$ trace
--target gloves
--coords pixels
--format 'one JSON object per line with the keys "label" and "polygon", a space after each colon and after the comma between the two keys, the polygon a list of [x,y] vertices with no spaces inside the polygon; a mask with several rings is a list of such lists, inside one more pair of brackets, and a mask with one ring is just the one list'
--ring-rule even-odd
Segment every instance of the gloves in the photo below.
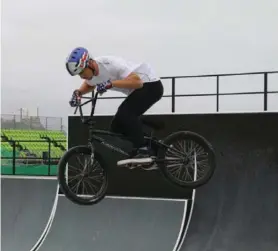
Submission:
{"label": "gloves", "polygon": [[75,90],[72,95],[71,99],[70,99],[69,103],[71,107],[75,107],[79,105],[81,102],[81,97],[82,95],[80,91],[76,90]]}
{"label": "gloves", "polygon": [[100,83],[96,85],[97,89],[97,91],[101,94],[107,91],[107,89],[108,89],[112,88],[112,84],[110,80],[108,80],[108,81]]}

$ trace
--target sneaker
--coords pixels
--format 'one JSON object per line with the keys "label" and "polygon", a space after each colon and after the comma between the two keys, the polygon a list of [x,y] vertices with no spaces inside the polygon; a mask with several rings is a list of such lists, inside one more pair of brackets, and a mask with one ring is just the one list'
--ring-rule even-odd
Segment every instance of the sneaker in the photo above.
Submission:
{"label": "sneaker", "polygon": [[130,159],[126,159],[118,161],[117,164],[119,166],[133,164],[140,164],[144,165],[146,164],[150,164],[153,162],[153,158],[151,157],[150,150],[146,147],[142,147],[138,149],[137,150],[134,155]]}

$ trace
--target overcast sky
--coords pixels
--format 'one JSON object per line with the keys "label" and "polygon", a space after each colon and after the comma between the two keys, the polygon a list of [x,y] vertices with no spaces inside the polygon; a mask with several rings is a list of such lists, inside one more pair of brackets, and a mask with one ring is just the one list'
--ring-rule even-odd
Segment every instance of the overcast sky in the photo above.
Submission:
{"label": "overcast sky", "polygon": [[[134,61],[145,61],[150,62],[160,76],[205,74],[278,70],[278,0],[272,0],[178,0],[174,1],[152,0],[79,0],[38,0],[2,0],[2,113],[19,113],[18,109],[22,107],[29,110],[30,115],[36,115],[36,107],[39,107],[40,115],[65,117],[73,111],[68,104],[72,91],[80,85],[80,78],[68,76],[64,66],[65,59],[73,47],[86,46],[93,55],[118,55]],[[221,80],[220,91],[262,91],[263,76],[252,77],[228,78]],[[229,111],[242,109],[251,110],[262,110],[262,97],[225,97],[221,98],[221,111]],[[176,106],[178,112],[215,112],[215,97],[210,97],[179,99]],[[215,79],[204,79],[202,80],[178,80],[177,89],[178,93],[215,92]],[[97,113],[106,114],[115,112],[120,101],[103,101],[98,104]],[[170,99],[164,99],[149,112],[155,113],[170,112]],[[278,96],[271,95],[269,103],[270,110],[278,111]],[[278,74],[270,76],[270,90],[278,90]],[[170,92],[170,81],[164,81],[166,94]],[[118,94],[113,92],[105,96]]]}

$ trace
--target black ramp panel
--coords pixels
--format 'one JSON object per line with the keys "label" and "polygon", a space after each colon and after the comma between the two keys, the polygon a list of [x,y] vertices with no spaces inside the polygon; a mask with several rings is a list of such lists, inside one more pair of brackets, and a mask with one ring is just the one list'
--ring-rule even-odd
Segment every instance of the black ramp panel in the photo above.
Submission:
{"label": "black ramp panel", "polygon": [[277,134],[278,122],[277,116],[273,117],[267,115],[259,115],[247,116],[242,115],[237,118],[232,116],[234,123],[229,119],[223,120],[221,124],[216,124],[215,131],[211,133],[219,136],[211,142],[216,146],[217,152],[217,160],[218,166],[215,175],[209,184],[197,190],[195,203],[192,217],[188,232],[183,246],[181,251],[278,251],[278,245],[278,136]]}
{"label": "black ramp panel", "polygon": [[56,194],[57,188],[57,181],[50,180],[28,179],[10,179],[2,178],[1,181],[1,226],[1,250],[6,251],[29,251],[40,237],[49,219]]}
{"label": "black ramp panel", "polygon": [[175,245],[179,232],[185,203],[178,201],[149,201],[145,200],[105,199],[99,204],[90,207],[76,205],[69,201],[64,197],[60,195],[56,214],[51,229],[46,239],[40,249],[40,251],[47,251],[51,250],[60,251],[86,251],[90,250],[99,251],[121,251],[125,250],[140,251],[150,251],[154,250],[165,251],[171,251]]}

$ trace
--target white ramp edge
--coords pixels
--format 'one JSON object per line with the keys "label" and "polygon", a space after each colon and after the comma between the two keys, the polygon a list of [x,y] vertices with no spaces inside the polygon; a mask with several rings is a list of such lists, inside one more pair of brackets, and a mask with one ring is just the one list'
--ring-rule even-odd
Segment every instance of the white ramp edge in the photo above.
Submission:
{"label": "white ramp edge", "polygon": [[35,251],[39,250],[39,249],[42,245],[48,234],[51,228],[53,221],[55,217],[57,207],[58,203],[58,201],[59,195],[58,197],[59,191],[59,184],[58,184],[55,198],[51,212],[49,219],[40,237],[34,246],[32,247],[30,251]]}

